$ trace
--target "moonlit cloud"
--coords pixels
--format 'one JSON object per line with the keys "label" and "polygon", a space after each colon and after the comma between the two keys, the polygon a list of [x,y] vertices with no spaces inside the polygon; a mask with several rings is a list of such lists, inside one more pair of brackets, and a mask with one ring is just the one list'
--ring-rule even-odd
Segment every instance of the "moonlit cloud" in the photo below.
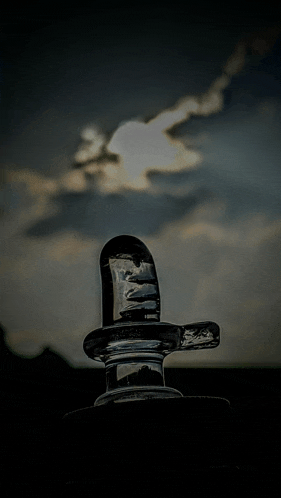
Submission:
{"label": "moonlit cloud", "polygon": [[[75,155],[76,162],[83,167],[82,171],[95,178],[95,187],[102,192],[119,192],[125,189],[140,190],[147,190],[151,189],[148,173],[152,171],[169,172],[179,172],[197,167],[202,160],[200,153],[194,149],[188,147],[179,139],[172,136],[169,132],[173,127],[188,120],[193,116],[207,116],[221,111],[223,107],[223,90],[229,85],[231,77],[239,72],[244,67],[246,48],[241,42],[237,47],[225,65],[224,73],[213,82],[207,92],[197,97],[193,96],[187,96],[182,98],[171,108],[165,110],[147,122],[140,119],[121,123],[107,143],[103,135],[94,128],[85,128],[81,134],[83,142]],[[81,190],[82,179],[76,172],[77,182],[77,191]],[[106,153],[108,157],[102,157],[102,150]]]}
{"label": "moonlit cloud", "polygon": [[[46,178],[26,169],[21,173],[8,172],[12,181],[24,183],[31,194],[37,196],[37,202],[41,197],[41,213],[48,204],[47,199],[60,192],[84,192],[90,190],[95,190],[104,194],[115,193],[121,193],[127,190],[154,192],[150,179],[150,172],[178,172],[191,170],[198,167],[204,158],[197,148],[192,148],[192,140],[181,139],[170,133],[174,127],[190,120],[192,116],[207,116],[221,112],[224,104],[224,91],[229,85],[233,76],[239,73],[245,65],[247,53],[257,53],[262,56],[271,49],[281,30],[280,25],[276,26],[248,36],[239,41],[224,66],[222,74],[212,82],[208,90],[199,96],[187,95],[181,98],[171,107],[162,111],[148,121],[139,118],[120,123],[109,138],[96,126],[87,126],[82,129],[80,137],[82,141],[74,155],[74,161],[78,168],[67,171],[57,178]],[[193,137],[193,145],[197,139]]]}
{"label": "moonlit cloud", "polygon": [[83,144],[79,147],[75,155],[75,161],[78,163],[83,163],[94,159],[98,157],[100,153],[103,146],[105,145],[106,141],[105,137],[94,127],[87,127],[82,130],[81,135],[82,141],[83,139]]}
{"label": "moonlit cloud", "polygon": [[103,193],[120,192],[125,189],[138,190],[151,190],[151,183],[149,177],[149,171],[170,172],[178,172],[196,168],[202,161],[202,156],[199,151],[188,146],[181,140],[171,135],[170,131],[174,127],[189,120],[193,116],[208,116],[222,111],[224,100],[223,92],[230,83],[232,78],[244,68],[246,55],[249,50],[257,50],[258,45],[263,54],[270,49],[280,30],[272,29],[240,41],[237,45],[224,66],[222,75],[215,79],[206,92],[198,96],[187,95],[176,102],[173,107],[164,110],[145,123],[141,118],[129,121],[120,124],[108,141],[95,127],[88,127],[82,130],[81,137],[83,141],[75,155],[75,159],[82,169],[80,173],[73,174],[73,183],[64,183],[65,188],[75,189],[75,178],[77,182],[77,191],[81,191],[86,182],[82,178],[83,173],[94,178],[94,187]]}

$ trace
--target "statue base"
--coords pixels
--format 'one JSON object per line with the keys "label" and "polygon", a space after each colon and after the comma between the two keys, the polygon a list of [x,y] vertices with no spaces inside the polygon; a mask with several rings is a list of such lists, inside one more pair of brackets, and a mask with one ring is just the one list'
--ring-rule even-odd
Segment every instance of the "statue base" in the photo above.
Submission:
{"label": "statue base", "polygon": [[98,397],[95,402],[94,407],[114,403],[130,402],[134,401],[147,400],[165,398],[173,398],[184,397],[178,390],[168,387],[162,386],[133,386],[125,388],[118,388],[107,392]]}
{"label": "statue base", "polygon": [[[155,386],[155,391],[150,386],[146,393],[141,391],[145,388],[140,388],[139,396],[132,397],[136,390],[132,391],[132,388],[128,388],[127,395],[123,393],[122,397],[114,397],[115,390],[110,398],[110,391],[102,395],[97,399],[94,405],[79,409],[65,414],[63,418],[67,420],[85,422],[93,417],[104,416],[115,419],[114,418],[122,413],[122,417],[126,416],[130,413],[141,410],[153,409],[154,414],[158,412],[162,419],[167,414],[167,410],[170,411],[184,410],[185,415],[202,413],[202,415],[229,414],[231,410],[231,406],[229,400],[220,397],[204,396],[183,396],[180,392],[175,389],[167,387]],[[136,401],[143,401],[139,404],[134,402]]]}

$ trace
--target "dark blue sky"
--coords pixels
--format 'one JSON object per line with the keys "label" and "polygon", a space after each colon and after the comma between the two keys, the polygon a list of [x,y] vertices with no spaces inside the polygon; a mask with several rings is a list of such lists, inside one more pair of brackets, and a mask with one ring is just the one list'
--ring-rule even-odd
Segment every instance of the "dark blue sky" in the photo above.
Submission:
{"label": "dark blue sky", "polygon": [[[72,362],[83,363],[82,340],[89,330],[99,326],[100,298],[98,255],[107,240],[122,233],[131,233],[147,243],[155,259],[163,297],[163,320],[181,323],[207,319],[217,321],[224,330],[222,345],[216,350],[174,359],[183,366],[191,365],[276,364],[280,358],[279,305],[280,289],[277,277],[280,267],[279,246],[281,227],[280,198],[281,123],[280,26],[281,16],[273,5],[267,4],[258,9],[256,5],[219,7],[214,4],[191,6],[142,3],[138,8],[121,3],[114,7],[103,2],[102,7],[86,5],[59,10],[53,5],[6,11],[2,21],[1,162],[4,172],[2,207],[3,304],[2,321],[8,332],[7,341],[19,354],[36,354],[48,344]],[[196,167],[169,172],[164,166],[153,172],[153,166],[146,176],[149,187],[135,191],[125,183],[111,192],[100,190],[97,176],[88,176],[86,163],[76,164],[75,154],[83,142],[81,136],[85,127],[98,127],[107,145],[123,123],[139,120],[144,124],[185,96],[204,96],[214,81],[221,76],[226,62],[240,42],[245,49],[245,63],[222,92],[224,109],[206,116],[194,116],[169,131],[171,140],[179,140],[187,149],[196,151],[201,158]],[[146,143],[139,143],[146,155]],[[104,162],[102,166],[96,175],[102,175]]]}

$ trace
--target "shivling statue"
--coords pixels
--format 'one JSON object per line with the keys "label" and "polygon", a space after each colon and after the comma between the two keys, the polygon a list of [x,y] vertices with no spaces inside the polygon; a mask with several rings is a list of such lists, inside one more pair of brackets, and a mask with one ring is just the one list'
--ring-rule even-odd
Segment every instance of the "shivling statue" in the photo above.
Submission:
{"label": "shivling statue", "polygon": [[102,327],[88,334],[84,341],[84,351],[91,359],[105,362],[106,376],[106,392],[96,400],[95,406],[145,399],[179,397],[183,396],[178,390],[165,386],[163,370],[163,359],[169,354],[176,351],[184,351],[217,347],[219,343],[219,326],[213,322],[205,322],[182,325],[176,325],[160,321],[160,295],[155,265],[151,254],[147,247],[138,238],[127,235],[120,235],[110,240],[103,248],[100,258],[100,265],[102,284]]}

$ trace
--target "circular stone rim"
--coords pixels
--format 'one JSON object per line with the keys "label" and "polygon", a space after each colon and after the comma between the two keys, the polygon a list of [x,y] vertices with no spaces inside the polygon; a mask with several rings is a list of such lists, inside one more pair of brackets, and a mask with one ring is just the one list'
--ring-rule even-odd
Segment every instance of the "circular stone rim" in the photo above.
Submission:
{"label": "circular stone rim", "polygon": [[102,362],[98,355],[107,349],[106,348],[109,342],[119,341],[131,339],[158,340],[163,343],[163,349],[160,351],[165,355],[165,351],[170,352],[177,348],[180,338],[180,326],[164,322],[157,322],[151,321],[149,322],[122,322],[109,326],[96,329],[88,334],[85,338],[83,344],[83,350],[88,357],[96,361]]}
{"label": "circular stone rim", "polygon": [[183,397],[182,393],[174,388],[163,386],[155,386],[135,386],[124,388],[119,388],[109,391],[108,391],[97,398],[94,404],[94,407],[101,406],[114,403],[115,404],[117,403],[148,400],[151,399],[176,398]]}

